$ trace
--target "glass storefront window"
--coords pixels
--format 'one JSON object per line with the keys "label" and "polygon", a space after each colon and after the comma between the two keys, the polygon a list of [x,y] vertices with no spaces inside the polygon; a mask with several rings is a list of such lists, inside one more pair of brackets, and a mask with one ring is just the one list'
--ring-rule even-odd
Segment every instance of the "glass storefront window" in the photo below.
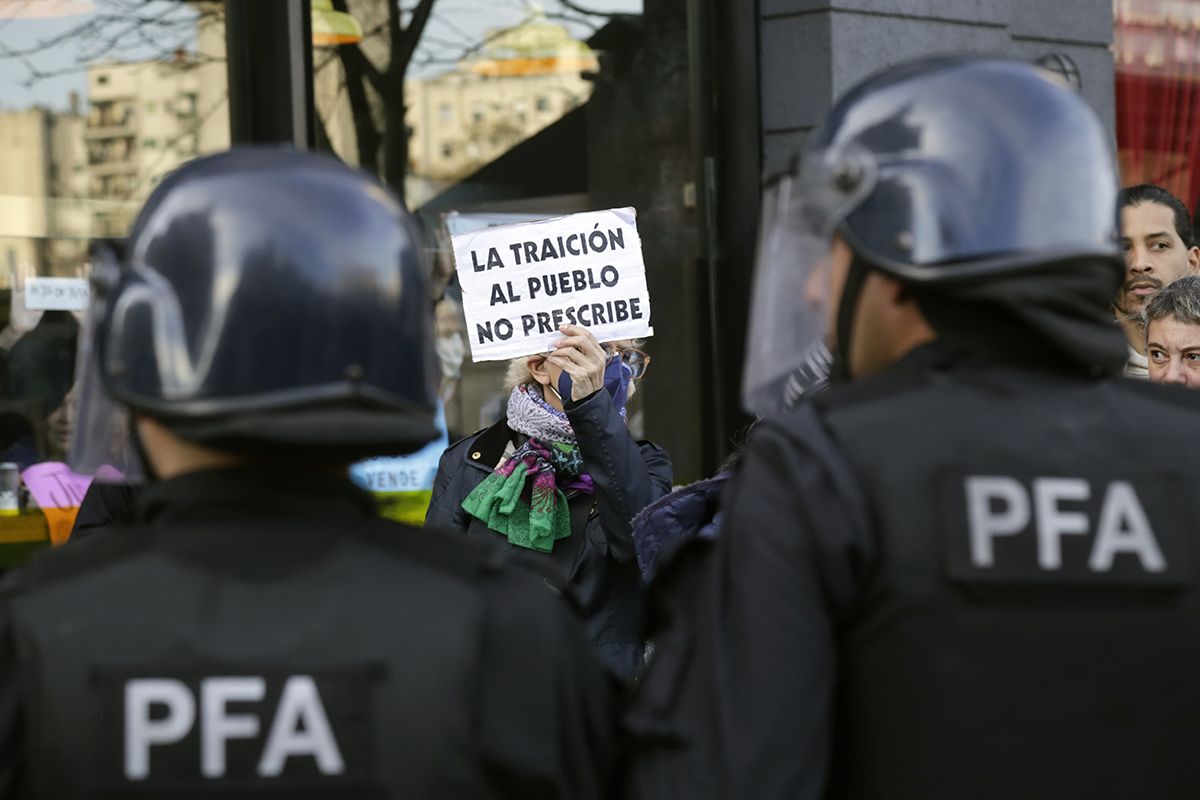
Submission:
{"label": "glass storefront window", "polygon": [[83,490],[58,466],[69,448],[74,422],[75,351],[80,317],[87,302],[89,251],[95,240],[123,238],[143,200],[166,173],[196,155],[229,147],[228,97],[222,3],[102,0],[91,2],[9,2],[0,7],[0,269],[0,474],[13,465],[23,478],[24,489],[18,515],[12,516],[0,486],[0,568],[23,559],[31,548],[65,538]]}
{"label": "glass storefront window", "polygon": [[471,363],[445,222],[454,214],[462,224],[539,219],[592,209],[636,207],[654,312],[655,335],[646,348],[672,351],[631,410],[631,428],[668,446],[682,480],[699,476],[699,404],[681,410],[667,388],[673,384],[695,386],[701,367],[695,342],[700,341],[699,221],[692,200],[697,166],[690,123],[692,66],[689,60],[686,4],[661,0],[592,0],[588,3],[435,3],[415,42],[408,40],[419,21],[402,18],[404,47],[412,47],[400,87],[390,66],[406,52],[388,40],[387,4],[370,0],[343,0],[333,5],[356,16],[365,38],[353,48],[318,51],[314,57],[314,91],[323,142],[344,159],[381,175],[404,199],[423,225],[433,273],[447,422],[451,440],[495,421],[503,412],[503,363]]}

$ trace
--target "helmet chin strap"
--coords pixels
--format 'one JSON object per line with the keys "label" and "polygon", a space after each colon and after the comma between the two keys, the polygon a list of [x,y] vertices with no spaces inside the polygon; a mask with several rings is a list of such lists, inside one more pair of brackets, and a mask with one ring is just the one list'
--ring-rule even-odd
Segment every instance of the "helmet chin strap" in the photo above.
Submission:
{"label": "helmet chin strap", "polygon": [[837,343],[833,350],[833,359],[830,376],[831,383],[845,383],[854,379],[850,371],[849,356],[853,324],[863,285],[868,274],[872,267],[863,259],[856,254],[852,258],[837,309],[836,328]]}

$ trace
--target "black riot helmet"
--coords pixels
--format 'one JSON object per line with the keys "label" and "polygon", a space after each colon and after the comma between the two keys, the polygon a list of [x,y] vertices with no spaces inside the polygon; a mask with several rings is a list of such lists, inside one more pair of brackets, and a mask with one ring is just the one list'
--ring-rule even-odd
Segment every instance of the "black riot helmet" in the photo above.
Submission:
{"label": "black riot helmet", "polygon": [[[812,133],[796,166],[771,184],[765,196],[745,387],[748,406],[754,411],[771,405],[754,399],[771,383],[811,358],[803,343],[820,341],[835,313],[839,348],[846,348],[862,275],[874,268],[908,283],[927,296],[982,298],[1055,271],[1085,264],[1089,277],[1086,307],[1070,312],[1097,319],[1111,317],[1108,308],[1125,268],[1118,244],[1117,177],[1105,129],[1081,97],[1043,69],[1018,61],[964,57],[936,57],[898,66],[867,79],[838,100],[824,124]],[[853,265],[836,309],[831,287],[830,250],[836,234],[854,251]],[[1103,350],[1107,358],[1113,350],[1106,332]]]}
{"label": "black riot helmet", "polygon": [[431,312],[415,229],[399,204],[378,182],[330,157],[285,149],[248,147],[194,160],[167,177],[151,195],[135,222],[124,258],[94,265],[94,351],[89,356],[107,393],[121,405],[164,422],[184,438],[227,449],[258,453],[301,451],[346,458],[411,452],[435,438],[435,373]]}

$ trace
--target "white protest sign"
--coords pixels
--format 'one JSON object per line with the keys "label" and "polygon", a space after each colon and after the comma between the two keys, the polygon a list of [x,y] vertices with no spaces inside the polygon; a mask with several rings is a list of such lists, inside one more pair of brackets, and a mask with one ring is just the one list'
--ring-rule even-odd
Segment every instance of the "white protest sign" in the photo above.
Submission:
{"label": "white protest sign", "polygon": [[486,228],[528,222],[543,221],[557,215],[553,212],[531,213],[494,212],[464,213],[457,211],[450,211],[443,215],[443,221],[449,234],[453,236]]}
{"label": "white protest sign", "polygon": [[472,357],[475,362],[506,359],[546,352],[563,336],[558,329],[566,323],[588,327],[600,342],[652,336],[649,298],[634,208],[624,208],[582,213],[536,222],[491,227],[452,236],[457,273],[461,287]]}
{"label": "white protest sign", "polygon": [[25,280],[24,293],[24,303],[27,310],[55,310],[82,311],[88,309],[90,297],[90,287],[88,281],[82,278],[38,277],[30,277]]}

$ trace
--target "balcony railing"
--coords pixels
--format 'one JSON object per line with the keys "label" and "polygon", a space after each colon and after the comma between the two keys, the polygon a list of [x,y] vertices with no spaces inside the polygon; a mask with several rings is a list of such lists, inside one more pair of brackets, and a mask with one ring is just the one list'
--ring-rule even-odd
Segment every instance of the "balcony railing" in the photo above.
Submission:
{"label": "balcony railing", "polygon": [[91,175],[98,177],[114,175],[136,174],[137,170],[137,165],[131,158],[130,160],[112,161],[108,161],[90,164],[88,168]]}
{"label": "balcony railing", "polygon": [[119,138],[132,136],[136,134],[136,128],[132,119],[126,121],[110,124],[102,124],[93,125],[89,123],[85,130],[85,138],[91,140]]}

